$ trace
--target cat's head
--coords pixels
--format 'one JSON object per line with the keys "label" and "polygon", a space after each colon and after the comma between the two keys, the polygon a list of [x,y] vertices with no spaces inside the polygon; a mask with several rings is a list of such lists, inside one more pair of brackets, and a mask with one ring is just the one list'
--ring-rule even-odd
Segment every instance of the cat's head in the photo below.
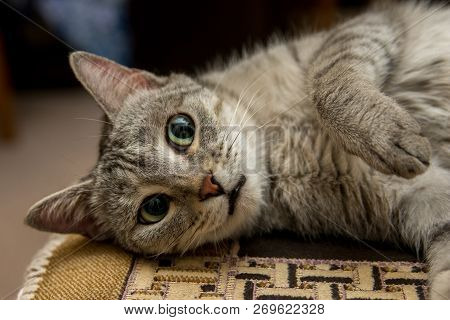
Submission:
{"label": "cat's head", "polygon": [[238,138],[237,132],[228,126],[233,120],[236,103],[223,100],[191,78],[176,73],[167,77],[159,77],[145,71],[127,68],[104,58],[83,52],[75,52],[70,57],[71,65],[77,77],[102,108],[106,115],[98,162],[90,174],[78,183],[43,199],[32,207],[26,219],[26,223],[40,230],[64,233],[81,233],[96,239],[111,238],[126,248],[136,252],[153,253],[184,251],[205,242],[215,241],[238,234],[253,225],[259,214],[265,183],[259,173],[264,171],[263,150],[258,148],[256,135],[247,135],[246,139]]}

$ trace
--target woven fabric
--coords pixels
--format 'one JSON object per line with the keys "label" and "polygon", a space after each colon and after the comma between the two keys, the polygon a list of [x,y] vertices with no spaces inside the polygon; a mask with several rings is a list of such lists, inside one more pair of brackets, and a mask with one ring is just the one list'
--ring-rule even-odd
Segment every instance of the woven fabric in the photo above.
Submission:
{"label": "woven fabric", "polygon": [[[32,275],[33,279],[26,279],[36,283],[29,298],[34,299],[81,299],[85,300],[100,299],[104,300],[117,299],[121,296],[133,258],[127,253],[114,246],[93,242],[79,236],[68,236],[56,247],[52,250],[43,265],[39,266],[33,263],[28,273]],[[36,275],[33,271],[37,268],[41,269],[41,273]],[[22,292],[28,292],[26,286]]]}
{"label": "woven fabric", "polygon": [[36,299],[425,299],[427,295],[426,274],[425,265],[419,262],[403,261],[359,261],[328,259],[240,256],[239,243],[233,242],[222,245],[220,250],[209,247],[198,250],[192,254],[181,257],[175,256],[167,256],[151,259],[133,256],[112,245],[92,242],[80,236],[67,236],[47,252],[45,263],[41,261],[40,274],[33,273],[33,287],[25,286],[21,298]]}

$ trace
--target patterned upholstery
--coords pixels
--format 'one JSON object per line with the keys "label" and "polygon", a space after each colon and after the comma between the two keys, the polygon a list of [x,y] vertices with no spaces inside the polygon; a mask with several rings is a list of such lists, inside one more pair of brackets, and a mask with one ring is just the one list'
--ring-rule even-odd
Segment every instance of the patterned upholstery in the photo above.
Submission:
{"label": "patterned upholstery", "polygon": [[[51,241],[35,260],[29,270],[26,283],[19,298],[28,299],[425,299],[427,294],[425,265],[416,261],[396,261],[390,256],[380,253],[389,261],[358,261],[331,259],[269,256],[261,257],[246,255],[252,248],[246,247],[245,241],[224,243],[219,248],[205,247],[185,256],[167,256],[156,258],[137,257],[109,244],[92,242],[80,236],[61,236]],[[256,241],[274,243],[273,239],[248,239],[252,244]],[[290,239],[282,241],[299,241]],[[281,252],[274,247],[275,252]]]}

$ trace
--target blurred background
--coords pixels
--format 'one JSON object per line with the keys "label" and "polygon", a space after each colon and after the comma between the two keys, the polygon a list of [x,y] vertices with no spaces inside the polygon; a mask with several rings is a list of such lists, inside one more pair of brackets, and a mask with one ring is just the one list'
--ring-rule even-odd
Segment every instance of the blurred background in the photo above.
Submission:
{"label": "blurred background", "polygon": [[0,0],[0,255],[0,299],[14,299],[26,268],[32,257],[45,242],[48,235],[23,226],[23,219],[31,205],[43,197],[65,187],[86,173],[95,163],[100,123],[94,121],[102,115],[94,102],[81,88],[70,71],[67,54],[74,50],[86,50],[134,67],[147,69],[161,75],[172,71],[191,73],[205,68],[208,64],[256,43],[265,43],[275,34],[291,35],[330,27],[342,16],[355,14],[368,5],[370,1],[332,0],[300,1],[273,0],[172,1],[103,0]]}

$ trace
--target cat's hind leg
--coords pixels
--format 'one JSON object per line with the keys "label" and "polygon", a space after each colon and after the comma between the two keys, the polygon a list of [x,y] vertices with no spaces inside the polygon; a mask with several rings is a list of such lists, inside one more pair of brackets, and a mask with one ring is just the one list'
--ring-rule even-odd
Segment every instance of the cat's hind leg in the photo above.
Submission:
{"label": "cat's hind leg", "polygon": [[436,228],[434,237],[431,241],[431,245],[428,253],[428,257],[430,264],[430,271],[429,275],[430,283],[430,299],[450,299],[450,222],[448,222]]}
{"label": "cat's hind leg", "polygon": [[397,204],[395,208],[394,222],[400,235],[401,240],[407,244],[419,250],[424,250],[430,267],[429,276],[430,290],[429,294],[431,299],[450,299],[450,172],[432,164],[426,173],[408,182],[408,186],[398,190],[400,196]]}

